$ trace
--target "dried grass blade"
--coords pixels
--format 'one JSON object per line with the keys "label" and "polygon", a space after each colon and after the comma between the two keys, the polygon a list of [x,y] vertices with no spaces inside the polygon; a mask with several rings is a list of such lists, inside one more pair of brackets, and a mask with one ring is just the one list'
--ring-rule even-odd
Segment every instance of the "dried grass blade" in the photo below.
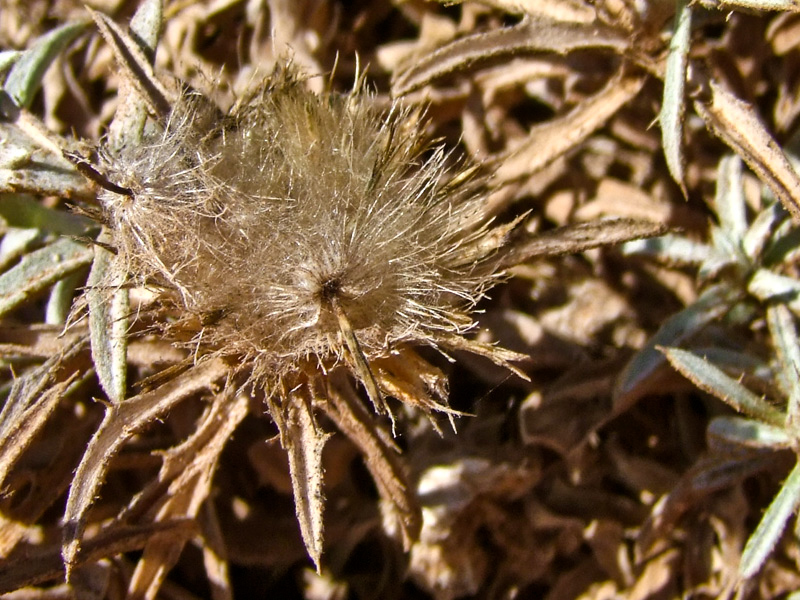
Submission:
{"label": "dried grass blade", "polygon": [[135,396],[120,404],[109,407],[97,432],[88,447],[78,468],[68,497],[64,518],[63,556],[68,575],[76,562],[85,523],[85,514],[93,502],[102,483],[109,462],[127,440],[136,432],[179,401],[210,386],[226,374],[228,369],[222,360],[214,359],[203,362],[158,388]]}
{"label": "dried grass blade", "polygon": [[768,187],[790,213],[795,224],[800,223],[800,178],[778,144],[767,130],[750,104],[738,98],[713,81],[707,80],[711,95],[708,101],[695,100],[695,108],[710,129],[743,158],[746,163]]}
{"label": "dried grass blade", "polygon": [[603,89],[577,106],[567,114],[532,128],[527,140],[517,148],[498,159],[495,163],[497,167],[492,182],[496,185],[506,184],[530,176],[539,171],[580,144],[601,127],[623,106],[641,90],[645,80],[644,75],[628,73],[623,67],[607,84]]}

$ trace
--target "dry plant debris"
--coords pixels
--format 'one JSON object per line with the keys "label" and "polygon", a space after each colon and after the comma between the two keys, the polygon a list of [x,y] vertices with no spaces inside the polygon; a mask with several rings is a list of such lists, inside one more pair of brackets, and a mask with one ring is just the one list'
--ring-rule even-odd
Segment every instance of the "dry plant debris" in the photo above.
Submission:
{"label": "dry plant debris", "polygon": [[800,114],[798,8],[791,0],[724,2],[492,1],[449,5],[419,0],[216,2],[4,2],[0,8],[0,225],[0,394],[0,592],[11,598],[460,598],[789,598],[800,585],[800,551],[792,516],[800,502],[797,468],[800,344],[797,340],[800,180],[794,167]]}

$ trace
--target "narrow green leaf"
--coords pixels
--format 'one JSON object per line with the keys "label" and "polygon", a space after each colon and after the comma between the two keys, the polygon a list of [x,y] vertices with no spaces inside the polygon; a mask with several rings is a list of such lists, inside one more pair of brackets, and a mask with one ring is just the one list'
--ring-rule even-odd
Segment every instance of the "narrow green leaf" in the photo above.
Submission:
{"label": "narrow green leaf", "polygon": [[628,242],[622,246],[622,252],[627,255],[637,254],[651,256],[657,259],[680,264],[697,265],[707,260],[711,252],[709,246],[695,242],[681,236],[666,235],[659,237]]}
{"label": "narrow green leaf", "polygon": [[13,67],[6,80],[4,88],[14,99],[17,105],[22,108],[28,108],[40,86],[45,72],[52,62],[65,47],[86,28],[87,23],[79,22],[64,25],[50,32],[36,40],[31,48],[24,52]]}
{"label": "narrow green leaf", "polygon": [[788,305],[795,313],[800,314],[800,281],[791,277],[780,275],[766,269],[758,269],[752,276],[748,284],[748,292],[758,299],[766,302],[771,301],[782,302]]}
{"label": "narrow green leaf", "polygon": [[784,427],[775,426],[736,416],[723,416],[714,418],[709,425],[707,431],[708,435],[744,446],[755,448],[775,448],[779,449],[790,448],[793,442],[793,437],[787,433]]}
{"label": "narrow green leaf", "polygon": [[724,231],[738,244],[742,243],[744,234],[747,230],[746,205],[744,196],[742,172],[742,159],[735,155],[727,155],[721,159],[718,168],[714,206],[719,222],[720,229]]}
{"label": "narrow green leaf", "polygon": [[63,324],[67,321],[78,286],[82,284],[83,280],[83,273],[77,271],[55,283],[48,299],[45,315],[45,322],[48,324]]}
{"label": "narrow green leaf", "polygon": [[[34,116],[23,111],[17,115],[14,123],[0,122],[0,193],[14,195],[29,193],[40,197],[49,195],[72,199],[94,199],[96,194],[86,178],[79,174],[72,165],[61,156],[61,149],[69,142],[65,139],[50,133],[44,134],[40,129],[41,125]],[[41,152],[40,148],[51,150],[51,152]]]}
{"label": "narrow green leaf", "polygon": [[714,277],[723,269],[731,265],[740,265],[745,269],[749,267],[750,263],[749,257],[744,254],[736,240],[720,227],[713,227],[711,230],[711,250],[707,258],[702,264],[699,273],[700,279],[709,279]]}
{"label": "narrow green leaf", "polygon": [[137,40],[133,39],[130,34],[107,16],[92,9],[88,9],[95,21],[101,34],[112,50],[120,70],[121,75],[129,81],[147,103],[151,111],[158,116],[165,116],[169,114],[175,95],[162,84],[156,76],[149,57]]}
{"label": "narrow green leaf", "polygon": [[42,232],[37,229],[21,229],[12,227],[6,230],[0,243],[0,272],[17,260],[38,242],[42,241]]}
{"label": "narrow green leaf", "polygon": [[11,227],[38,229],[51,234],[80,236],[86,234],[89,229],[97,226],[94,222],[85,217],[70,213],[64,210],[56,210],[45,207],[36,199],[31,196],[20,194],[8,194],[0,197],[0,215]]}
{"label": "narrow green leaf", "polygon": [[[784,207],[778,201],[773,203],[758,213],[744,237],[743,243],[743,247],[746,254],[756,259],[765,252],[765,248],[769,248],[769,253],[772,254],[773,249],[768,246],[775,233],[788,214]],[[775,260],[775,257],[769,260]]]}
{"label": "narrow green leaf", "polygon": [[685,108],[684,96],[691,28],[691,8],[687,0],[677,0],[674,30],[670,43],[669,54],[667,58],[662,105],[659,117],[662,134],[662,143],[668,168],[673,178],[686,196],[686,191],[684,179],[684,159],[682,151],[683,123]]}
{"label": "narrow green leaf", "polygon": [[763,398],[758,396],[706,360],[688,351],[673,347],[662,350],[673,367],[698,387],[722,400],[738,411],[751,417],[772,425],[781,426],[785,425],[785,415],[779,410],[771,405]]}
{"label": "narrow green leaf", "polygon": [[726,288],[718,286],[707,289],[696,302],[666,320],[661,327],[642,349],[633,356],[624,369],[615,386],[614,397],[615,410],[621,410],[639,397],[641,389],[657,370],[665,365],[666,358],[656,347],[677,345],[726,313],[736,300]]}
{"label": "narrow green leaf", "polygon": [[[130,145],[137,145],[141,140],[148,112],[148,105],[129,78],[124,76],[121,80],[118,96],[119,101],[114,118],[109,128],[108,143],[112,149],[118,149]],[[155,52],[163,22],[163,2],[159,0],[145,0],[139,6],[130,24],[130,32],[135,41],[139,44],[144,51],[146,58],[152,62]]]}
{"label": "narrow green leaf", "polygon": [[774,226],[773,234],[768,241],[768,245],[763,254],[762,264],[768,266],[773,265],[777,265],[784,262],[796,262],[800,256],[800,229],[792,226],[790,219]]}
{"label": "narrow green leaf", "polygon": [[13,50],[0,51],[0,75],[1,75],[11,68],[20,57],[22,54],[21,52]]}
{"label": "narrow green leaf", "polygon": [[693,347],[692,351],[699,356],[703,356],[717,366],[728,372],[732,371],[741,371],[749,373],[756,377],[767,379],[772,377],[773,373],[769,365],[763,360],[755,356],[751,349],[748,353],[747,349],[738,350],[734,350],[717,346],[704,346],[702,347]]}
{"label": "narrow green leaf", "polygon": [[[127,386],[127,334],[130,312],[128,290],[122,287],[123,282],[119,274],[114,271],[115,256],[103,247],[97,245],[94,249],[95,258],[88,278],[86,295],[89,308],[89,324],[92,356],[100,384],[112,403],[121,403],[125,398]],[[100,241],[106,241],[102,233]]]}
{"label": "narrow green leaf", "polygon": [[742,580],[748,579],[758,572],[778,541],[785,527],[788,520],[796,510],[800,499],[800,462],[793,469],[776,496],[764,514],[755,531],[749,538],[742,555],[739,570],[739,575]]}
{"label": "narrow green leaf", "polygon": [[774,346],[777,352],[781,369],[781,380],[787,392],[789,399],[787,412],[789,423],[795,425],[800,424],[800,343],[798,339],[794,321],[791,313],[787,307],[781,304],[769,306],[767,310],[767,321]]}
{"label": "narrow green leaf", "polygon": [[21,261],[11,269],[0,276],[0,315],[5,314],[29,298],[45,289],[60,279],[91,263],[94,254],[91,248],[67,238],[61,238],[50,244],[23,257]]}
{"label": "narrow green leaf", "polygon": [[144,0],[139,5],[130,23],[130,29],[132,34],[137,37],[140,43],[154,55],[163,24],[163,15],[164,11],[163,0]]}

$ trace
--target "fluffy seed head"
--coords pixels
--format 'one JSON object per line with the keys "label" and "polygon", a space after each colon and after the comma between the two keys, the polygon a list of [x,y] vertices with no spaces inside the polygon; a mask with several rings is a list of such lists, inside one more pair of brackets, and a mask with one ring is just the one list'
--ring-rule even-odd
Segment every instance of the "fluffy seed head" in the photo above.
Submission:
{"label": "fluffy seed head", "polygon": [[491,237],[475,187],[465,172],[447,179],[444,153],[423,143],[418,113],[396,105],[384,116],[361,88],[347,94],[309,92],[291,68],[277,73],[222,116],[201,97],[185,93],[168,118],[147,133],[141,145],[105,155],[110,180],[131,190],[131,197],[108,192],[101,198],[114,233],[114,243],[125,268],[143,283],[159,285],[201,328],[196,335],[210,352],[242,355],[253,361],[256,378],[275,381],[296,370],[302,361],[326,365],[343,358],[352,365],[354,349],[346,343],[348,326],[367,360],[388,356],[394,347],[409,342],[437,345],[442,338],[462,333],[473,324],[468,311],[497,277]]}

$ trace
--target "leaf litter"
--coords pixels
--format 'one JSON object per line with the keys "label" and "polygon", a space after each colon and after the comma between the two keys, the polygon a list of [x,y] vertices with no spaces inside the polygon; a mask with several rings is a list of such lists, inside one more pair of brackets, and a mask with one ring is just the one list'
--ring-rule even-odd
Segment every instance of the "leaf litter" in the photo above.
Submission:
{"label": "leaf litter", "polygon": [[[796,501],[792,485],[777,491],[791,471],[791,450],[719,446],[729,412],[710,383],[702,394],[670,367],[660,348],[677,344],[745,376],[751,394],[780,398],[780,368],[769,364],[775,329],[763,328],[764,303],[782,303],[797,277],[791,219],[796,216],[797,46],[787,42],[793,4],[681,5],[693,18],[677,21],[681,38],[673,38],[674,5],[612,2],[360,3],[353,11],[325,1],[231,3],[91,4],[7,3],[0,12],[0,41],[9,58],[0,134],[14,145],[2,155],[0,189],[61,213],[69,208],[90,217],[83,232],[60,238],[63,219],[46,214],[29,231],[2,223],[9,254],[0,348],[4,369],[0,462],[3,478],[0,590],[22,597],[246,597],[290,592],[297,597],[535,597],[556,598],[779,597],[799,587],[797,542],[791,532],[779,535]],[[237,135],[256,128],[286,156],[295,142],[308,151],[282,176],[280,168],[265,174],[296,199],[329,176],[324,168],[305,181],[293,172],[335,157],[318,102],[335,108],[339,127],[355,114],[372,139],[356,155],[381,167],[394,158],[413,170],[323,184],[351,198],[377,187],[414,198],[425,210],[414,219],[367,193],[367,216],[378,215],[368,246],[351,255],[369,273],[369,260],[394,253],[398,271],[418,261],[435,238],[439,249],[405,288],[382,272],[370,279],[316,278],[331,256],[276,254],[288,245],[257,220],[234,221],[255,197],[274,224],[283,218],[276,193],[247,189],[245,175],[274,160],[264,142]],[[270,102],[293,88],[306,112],[291,108],[292,133],[263,126]],[[667,231],[663,242],[623,253],[607,246]],[[307,227],[348,227],[309,203]],[[773,497],[780,521],[750,537]],[[257,230],[270,254],[237,257]],[[308,299],[293,304],[295,329],[285,323],[287,289]],[[46,319],[45,306],[73,299],[74,309]],[[244,304],[272,315],[270,323],[242,315]],[[729,169],[731,150],[752,170]],[[409,183],[413,171],[429,174],[417,188]],[[263,287],[265,269],[284,286]],[[397,321],[402,311],[425,319]],[[708,229],[717,214],[721,232]]]}

